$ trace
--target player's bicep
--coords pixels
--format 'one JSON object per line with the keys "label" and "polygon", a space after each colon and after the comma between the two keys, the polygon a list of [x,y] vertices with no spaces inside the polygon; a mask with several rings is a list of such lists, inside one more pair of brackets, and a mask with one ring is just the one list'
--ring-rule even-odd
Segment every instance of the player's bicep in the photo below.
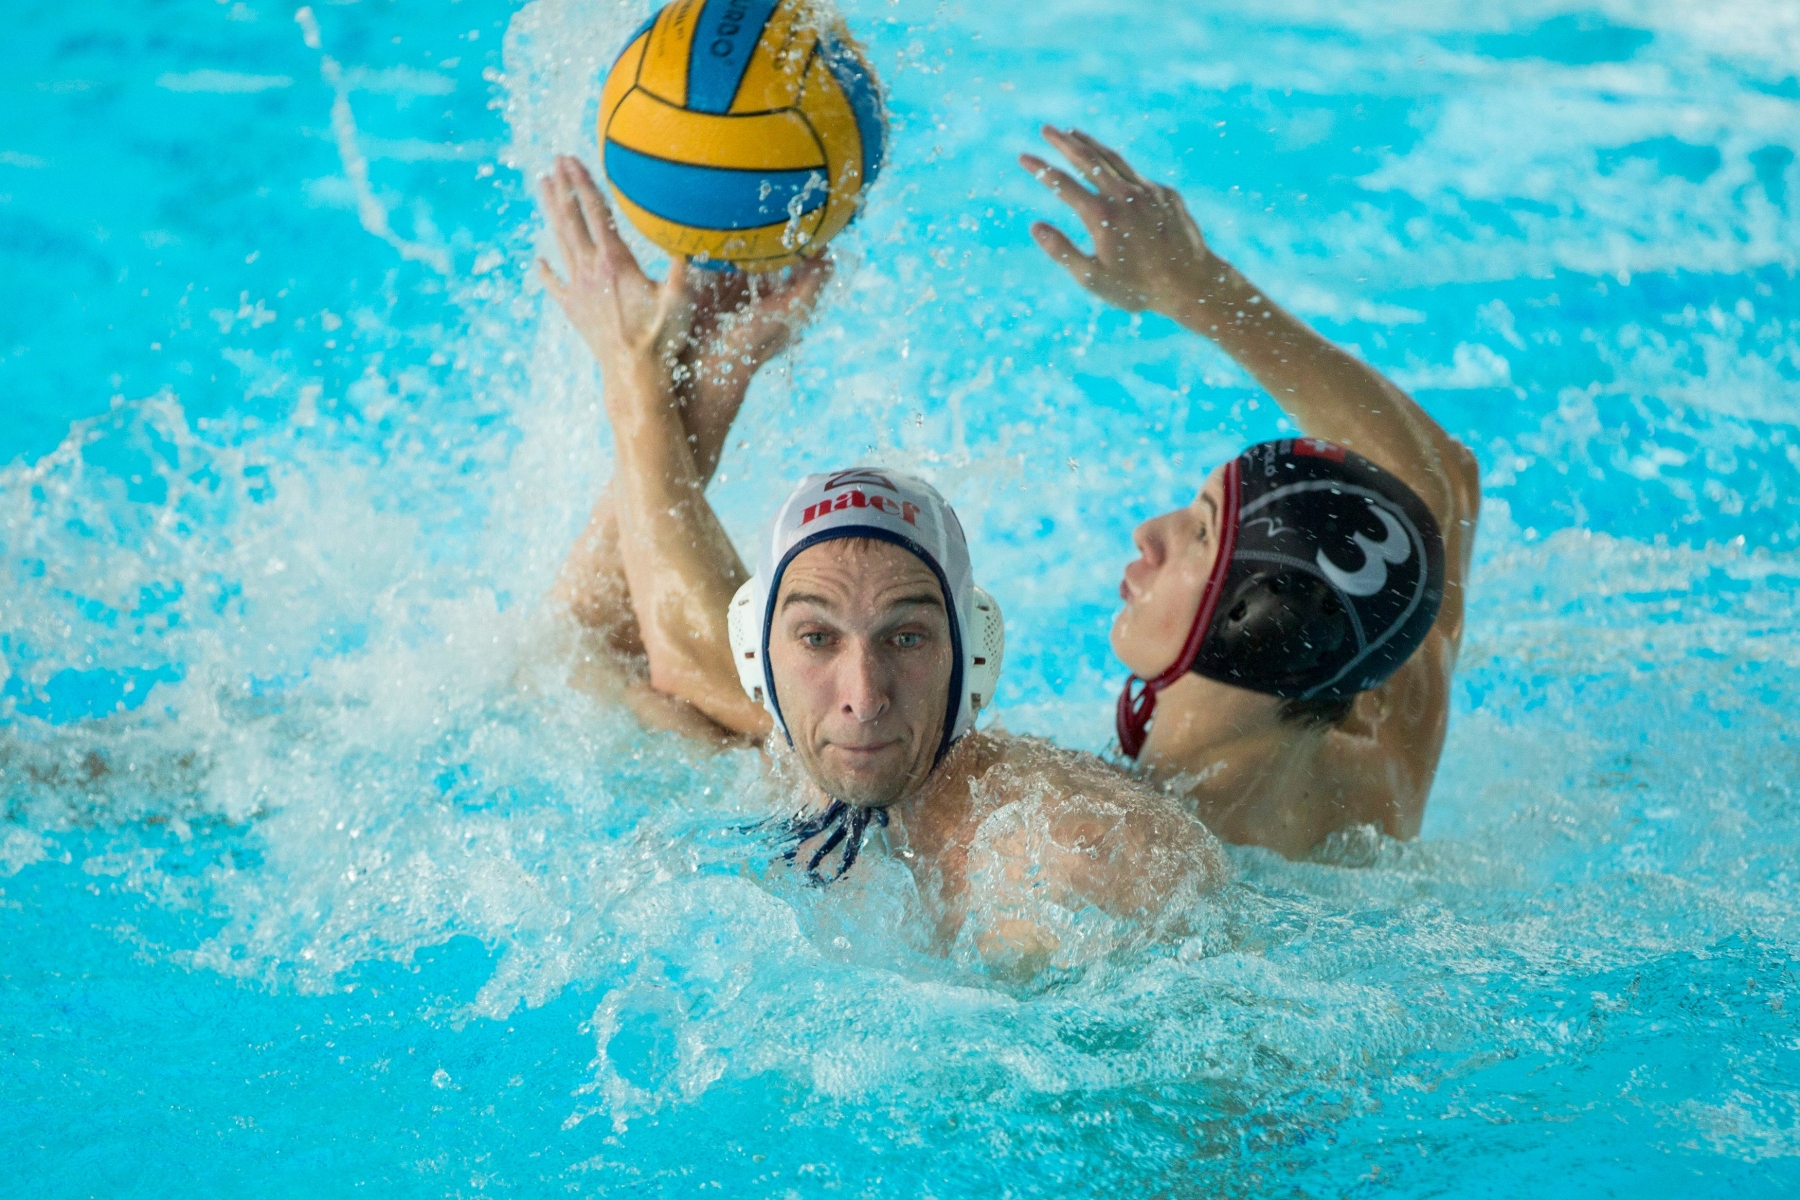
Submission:
{"label": "player's bicep", "polygon": [[736,733],[762,735],[773,725],[766,711],[743,691],[732,655],[726,617],[729,596],[720,599],[724,586],[734,582],[727,577],[723,582],[705,579],[691,585],[665,579],[662,593],[649,602],[640,602],[643,634],[652,688],[692,705],[714,721]]}
{"label": "player's bicep", "polygon": [[656,692],[690,707],[732,733],[759,736],[770,732],[773,722],[767,711],[745,693],[728,657],[721,662],[717,654],[694,654],[689,646],[659,648],[653,645],[650,649],[650,687]]}

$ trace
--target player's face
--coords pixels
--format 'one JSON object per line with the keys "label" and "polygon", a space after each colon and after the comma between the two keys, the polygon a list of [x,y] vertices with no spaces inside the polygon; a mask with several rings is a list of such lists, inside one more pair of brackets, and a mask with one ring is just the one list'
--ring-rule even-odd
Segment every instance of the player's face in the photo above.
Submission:
{"label": "player's face", "polygon": [[1125,606],[1114,620],[1110,641],[1116,655],[1137,677],[1149,679],[1164,671],[1176,660],[1191,629],[1217,554],[1224,493],[1224,466],[1214,470],[1192,503],[1144,522],[1133,534],[1140,556],[1126,567],[1119,591]]}
{"label": "player's face", "polygon": [[770,632],[768,660],[780,707],[795,747],[811,779],[831,797],[868,808],[887,805],[908,795],[929,776],[943,734],[953,662],[951,632],[943,591],[932,571],[912,553],[886,542],[845,539],[826,542],[801,552],[784,571]]}

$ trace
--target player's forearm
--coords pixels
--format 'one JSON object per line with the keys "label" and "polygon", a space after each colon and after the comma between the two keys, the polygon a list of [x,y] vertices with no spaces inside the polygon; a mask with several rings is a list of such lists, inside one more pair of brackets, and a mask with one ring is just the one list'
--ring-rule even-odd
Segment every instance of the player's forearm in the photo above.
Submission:
{"label": "player's forearm", "polygon": [[1475,470],[1470,453],[1407,395],[1375,369],[1347,353],[1267,297],[1231,265],[1214,255],[1187,293],[1164,311],[1189,329],[1213,340],[1259,382],[1305,434],[1345,445],[1386,467],[1419,492],[1442,522],[1463,519],[1472,505]]}
{"label": "player's forearm", "polygon": [[607,404],[615,439],[615,485],[622,501],[620,515],[628,573],[648,561],[660,562],[666,573],[697,589],[713,586],[728,587],[727,598],[742,580],[742,566],[703,494],[706,480],[688,433],[674,387],[658,364],[647,362],[607,373]]}
{"label": "player's forearm", "polygon": [[[629,585],[619,551],[619,523],[611,485],[597,501],[587,524],[570,551],[551,593],[582,625],[611,631],[622,650],[638,653],[642,649],[630,603]],[[689,380],[680,390],[682,419],[699,479],[710,482],[747,389],[748,381]]]}
{"label": "player's forearm", "polygon": [[750,380],[746,377],[742,380],[688,379],[680,389],[683,422],[698,477],[703,485],[709,484],[716,470],[737,415],[747,394]]}
{"label": "player's forearm", "polygon": [[717,722],[739,732],[763,732],[767,715],[741,692],[732,660],[726,625],[727,605],[747,574],[704,494],[705,482],[667,375],[656,363],[646,362],[607,372],[608,404],[615,436],[615,489],[618,500],[621,556],[650,665],[652,686],[690,702]]}

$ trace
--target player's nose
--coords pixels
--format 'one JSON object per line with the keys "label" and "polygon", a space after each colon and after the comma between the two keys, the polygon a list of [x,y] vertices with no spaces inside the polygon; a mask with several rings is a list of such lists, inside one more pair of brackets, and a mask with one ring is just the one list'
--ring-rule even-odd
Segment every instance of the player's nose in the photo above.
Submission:
{"label": "player's nose", "polygon": [[839,662],[839,686],[842,711],[864,724],[879,720],[891,707],[891,693],[887,672],[875,648],[862,638],[854,638]]}
{"label": "player's nose", "polygon": [[1158,517],[1147,520],[1136,527],[1133,533],[1133,542],[1146,564],[1152,567],[1159,567],[1166,558],[1167,546],[1166,517]]}

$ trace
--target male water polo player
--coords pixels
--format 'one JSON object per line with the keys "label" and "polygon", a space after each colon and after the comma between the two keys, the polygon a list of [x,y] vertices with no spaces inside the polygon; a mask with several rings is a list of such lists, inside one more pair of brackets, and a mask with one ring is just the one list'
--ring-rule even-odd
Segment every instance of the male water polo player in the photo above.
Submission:
{"label": "male water polo player", "polygon": [[[581,623],[603,632],[629,675],[631,652],[642,653],[642,674],[626,687],[641,715],[700,737],[762,740],[776,765],[797,763],[803,811],[792,827],[798,864],[820,882],[852,867],[871,825],[882,826],[936,910],[943,939],[966,935],[983,955],[1032,959],[1055,951],[1053,924],[1087,905],[1140,920],[1219,877],[1216,840],[1177,806],[1089,756],[972,730],[999,670],[999,610],[975,585],[962,529],[948,505],[924,482],[876,467],[804,479],[779,511],[749,579],[703,490],[750,372],[720,368],[768,361],[808,310],[828,269],[808,262],[764,295],[676,260],[662,284],[645,278],[585,169],[561,159],[543,198],[569,277],[540,264],[545,286],[596,353],[614,436],[615,478],[565,571],[559,594]],[[1064,914],[1046,922],[1046,903]],[[971,906],[986,914],[970,927]]]}
{"label": "male water polo player", "polygon": [[1446,733],[1450,680],[1463,629],[1464,592],[1480,499],[1474,457],[1396,386],[1283,310],[1210,249],[1176,191],[1144,180],[1118,154],[1083,133],[1045,128],[1044,135],[1076,167],[1080,180],[1030,154],[1020,162],[1073,208],[1093,238],[1094,254],[1084,254],[1052,224],[1033,225],[1036,242],[1091,292],[1130,311],[1154,310],[1215,341],[1263,386],[1307,437],[1254,446],[1212,473],[1191,504],[1143,523],[1133,535],[1141,556],[1125,570],[1112,647],[1132,674],[1117,707],[1120,746],[1155,781],[1190,799],[1198,816],[1220,837],[1300,856],[1346,826],[1373,825],[1396,837],[1416,836]]}

